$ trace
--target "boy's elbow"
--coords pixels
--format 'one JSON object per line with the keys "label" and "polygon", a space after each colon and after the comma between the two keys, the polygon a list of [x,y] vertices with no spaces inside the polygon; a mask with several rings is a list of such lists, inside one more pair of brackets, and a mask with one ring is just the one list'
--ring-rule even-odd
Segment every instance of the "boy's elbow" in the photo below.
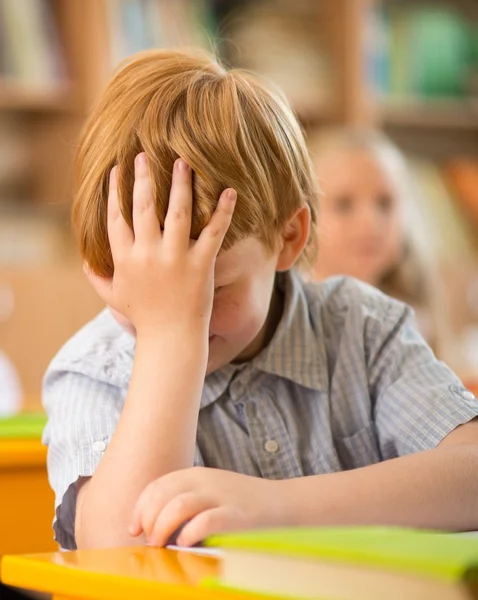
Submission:
{"label": "boy's elbow", "polygon": [[89,495],[90,489],[89,485],[91,477],[78,483],[77,498],[75,521],[75,540],[77,549],[95,549],[121,547],[126,547],[145,544],[144,536],[133,538],[121,524],[115,524],[114,521],[106,519],[104,515],[97,512],[94,501]]}

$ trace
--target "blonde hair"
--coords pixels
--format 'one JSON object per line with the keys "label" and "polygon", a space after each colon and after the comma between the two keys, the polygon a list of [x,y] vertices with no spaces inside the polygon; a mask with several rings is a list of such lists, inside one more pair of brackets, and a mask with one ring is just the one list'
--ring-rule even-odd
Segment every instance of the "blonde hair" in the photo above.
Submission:
{"label": "blonde hair", "polygon": [[312,265],[315,259],[318,186],[301,129],[283,95],[244,70],[227,70],[206,52],[155,50],[135,55],[125,62],[106,88],[87,120],[78,148],[73,221],[81,253],[93,271],[102,276],[111,276],[114,269],[107,232],[107,203],[109,172],[115,164],[119,167],[118,184],[121,210],[127,223],[132,227],[132,192],[134,180],[134,158],[141,150],[147,153],[158,219],[162,227],[167,209],[173,163],[180,155],[193,169],[193,190],[194,196],[191,237],[195,239],[211,217],[222,189],[232,187],[239,193],[235,213],[223,245],[224,250],[246,236],[256,236],[272,252],[284,223],[302,206],[308,205],[311,213],[311,236],[300,260],[302,266]]}
{"label": "blonde hair", "polygon": [[384,273],[376,285],[382,292],[409,304],[416,310],[418,323],[426,340],[439,357],[445,357],[452,337],[449,320],[447,316],[448,308],[443,284],[440,279],[438,262],[429,243],[429,225],[421,211],[416,191],[404,156],[388,137],[379,130],[355,127],[357,128],[333,128],[312,134],[308,141],[309,150],[313,160],[326,153],[339,150],[363,151],[374,157],[390,178],[398,194],[400,215],[402,223],[402,251],[399,260]]}
{"label": "blonde hair", "polygon": [[374,157],[390,178],[400,199],[399,208],[402,227],[403,244],[400,260],[385,272],[376,286],[387,294],[417,307],[429,308],[433,291],[433,273],[436,267],[431,249],[427,243],[427,224],[420,213],[415,190],[411,180],[405,159],[399,149],[381,132],[373,129],[359,128],[336,128],[313,134],[307,142],[312,158],[337,150],[351,151],[363,151]]}

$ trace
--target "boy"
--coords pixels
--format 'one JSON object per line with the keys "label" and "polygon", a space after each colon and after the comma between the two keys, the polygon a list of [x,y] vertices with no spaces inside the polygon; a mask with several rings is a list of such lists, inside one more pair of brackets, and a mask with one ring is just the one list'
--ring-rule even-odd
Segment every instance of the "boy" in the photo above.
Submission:
{"label": "boy", "polygon": [[336,278],[319,285],[306,284],[294,267],[313,260],[317,190],[302,134],[284,99],[244,72],[224,70],[208,56],[155,50],[138,56],[113,78],[88,121],[80,144],[74,221],[89,278],[109,308],[71,339],[52,362],[44,382],[44,402],[50,418],[44,437],[49,447],[49,475],[56,494],[56,538],[65,549],[151,543],[163,546],[177,527],[186,522],[177,543],[191,546],[213,532],[256,526],[380,523],[462,530],[478,528],[478,403],[446,366],[439,362],[410,323],[409,308],[352,279]]}

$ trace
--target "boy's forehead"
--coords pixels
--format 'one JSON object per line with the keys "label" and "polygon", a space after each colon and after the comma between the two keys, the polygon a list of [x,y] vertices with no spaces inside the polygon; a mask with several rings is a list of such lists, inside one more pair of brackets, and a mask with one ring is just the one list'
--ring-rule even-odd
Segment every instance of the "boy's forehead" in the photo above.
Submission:
{"label": "boy's forehead", "polygon": [[252,237],[248,237],[236,242],[230,249],[221,251],[217,258],[215,272],[216,276],[233,277],[242,273],[252,270],[252,266],[265,257],[265,250],[263,244],[256,238]]}

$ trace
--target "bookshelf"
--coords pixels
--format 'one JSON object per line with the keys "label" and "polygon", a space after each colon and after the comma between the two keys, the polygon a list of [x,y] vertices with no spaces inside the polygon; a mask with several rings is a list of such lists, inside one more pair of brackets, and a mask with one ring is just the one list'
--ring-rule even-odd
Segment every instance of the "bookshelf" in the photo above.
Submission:
{"label": "bookshelf", "polygon": [[370,102],[374,104],[375,122],[384,126],[409,128],[410,132],[415,128],[423,136],[423,129],[437,129],[478,132],[478,5],[471,0],[442,0],[438,2],[402,0],[363,0],[362,36],[366,39],[363,76],[363,85]]}
{"label": "bookshelf", "polygon": [[3,81],[0,84],[0,110],[5,111],[32,113],[56,113],[69,112],[74,110],[74,99],[73,95],[69,89],[59,90],[31,90],[26,85],[10,84]]}
{"label": "bookshelf", "polygon": [[428,128],[450,130],[472,130],[478,133],[478,101],[469,100],[460,102],[455,100],[437,100],[439,101],[417,102],[406,106],[394,105],[393,103],[383,104],[379,107],[379,121],[389,126],[423,129]]}
{"label": "bookshelf", "polygon": [[[379,125],[405,150],[411,149],[423,157],[444,159],[464,150],[468,156],[478,156],[478,71],[467,95],[423,97],[419,95],[397,98],[381,89],[371,75],[367,60],[384,69],[377,57],[383,44],[383,24],[377,21],[383,10],[403,5],[404,14],[423,4],[455,9],[478,32],[478,6],[474,0],[444,0],[437,2],[402,0],[297,0],[128,0],[129,18],[121,20],[119,11],[126,6],[123,0],[39,0],[46,7],[56,50],[61,56],[61,74],[45,86],[30,86],[27,81],[6,77],[0,60],[0,119],[14,119],[18,124],[29,159],[24,178],[30,182],[28,191],[22,190],[23,198],[3,193],[0,178],[0,211],[7,200],[10,212],[17,203],[19,229],[24,214],[30,213],[29,228],[34,215],[46,208],[58,215],[57,222],[65,224],[71,198],[72,167],[76,140],[89,108],[106,82],[121,55],[142,45],[206,44],[217,35],[226,59],[256,61],[263,58],[262,63],[287,88],[286,76],[266,53],[277,47],[276,55],[280,57],[281,45],[294,37],[284,35],[300,27],[303,34],[295,37],[303,56],[310,52],[308,64],[301,63],[296,42],[283,63],[296,78],[299,69],[293,66],[303,64],[304,77],[313,72],[315,79],[310,94],[300,79],[291,79],[291,94],[295,93],[294,106],[306,129],[332,124]],[[41,306],[42,321],[51,325],[37,334],[46,338],[48,328],[53,332],[47,342],[36,342],[35,351],[22,358],[21,348],[31,337],[31,323],[16,317],[0,326],[3,349],[14,357],[29,397],[39,393],[41,372],[51,355],[79,324],[92,316],[101,306],[84,282],[78,259],[74,257],[70,236],[65,234],[65,250],[60,252],[57,246],[40,264],[11,265],[0,252],[0,282],[9,282],[17,290],[18,304],[25,311],[25,297],[33,294],[34,285],[52,285],[52,275],[67,282]],[[247,31],[263,22],[269,28],[267,42],[263,47],[252,45],[251,57],[243,50],[234,56],[232,43],[226,41],[234,33],[246,39],[244,30],[237,32],[242,21]],[[36,0],[0,0],[0,10],[6,5],[21,7]],[[142,13],[147,22],[136,26],[135,39],[128,41],[128,33]],[[271,22],[280,20],[281,38],[275,37]],[[58,314],[63,321],[57,326],[53,325]],[[67,294],[68,288],[75,289],[75,295]],[[246,16],[262,10],[258,17]]]}

